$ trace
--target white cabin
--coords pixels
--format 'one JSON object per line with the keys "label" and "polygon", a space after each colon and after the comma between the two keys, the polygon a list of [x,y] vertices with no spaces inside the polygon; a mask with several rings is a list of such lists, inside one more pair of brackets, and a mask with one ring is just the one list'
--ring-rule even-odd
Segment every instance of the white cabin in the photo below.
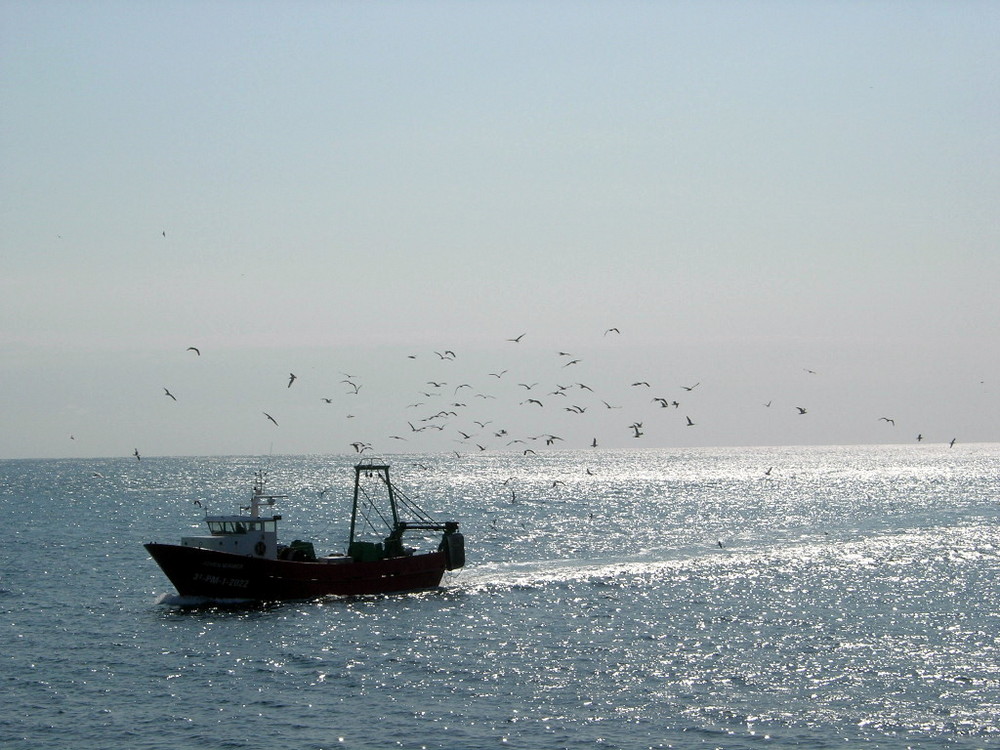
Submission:
{"label": "white cabin", "polygon": [[277,522],[281,519],[281,515],[274,515],[269,518],[260,516],[260,508],[262,504],[270,506],[278,499],[283,499],[288,496],[265,494],[266,475],[262,470],[256,473],[249,507],[240,507],[240,510],[250,510],[250,515],[205,516],[205,520],[211,536],[189,536],[181,538],[181,546],[193,547],[239,555],[276,559],[279,552],[277,538]]}
{"label": "white cabin", "polygon": [[181,545],[240,555],[263,557],[274,559],[278,554],[277,531],[277,522],[282,516],[273,516],[269,518],[232,515],[234,516],[210,516],[205,519],[210,532],[210,536],[187,536],[181,538]]}

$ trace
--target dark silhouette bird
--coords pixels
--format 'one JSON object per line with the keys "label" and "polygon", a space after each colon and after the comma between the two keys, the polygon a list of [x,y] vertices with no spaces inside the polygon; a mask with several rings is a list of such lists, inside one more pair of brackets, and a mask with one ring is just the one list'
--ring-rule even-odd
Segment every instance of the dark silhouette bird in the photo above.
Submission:
{"label": "dark silhouette bird", "polygon": [[266,418],[272,422],[275,426],[279,426],[277,422],[271,415],[266,412],[262,412]]}
{"label": "dark silhouette bird", "polygon": [[952,447],[953,447],[956,441],[956,438],[952,438],[949,444],[950,449]]}
{"label": "dark silhouette bird", "polygon": [[289,375],[289,379],[287,387],[290,388],[293,383],[297,378],[297,377],[294,373],[290,373]]}
{"label": "dark silhouette bird", "polygon": [[175,401],[177,400],[175,396],[166,388],[163,388],[164,392],[166,396],[170,397],[171,399]]}
{"label": "dark silhouette bird", "polygon": [[688,415],[686,418],[687,423],[686,426],[695,426],[695,424]]}
{"label": "dark silhouette bird", "polygon": [[683,389],[690,392],[700,385],[700,381],[691,386],[682,386]]}
{"label": "dark silhouette bird", "polygon": [[921,442],[923,438],[922,434],[918,434],[916,437],[917,442]]}
{"label": "dark silhouette bird", "polygon": [[574,359],[570,361],[563,365],[563,367],[567,367],[578,363],[582,361],[579,359]]}
{"label": "dark silhouette bird", "polygon": [[895,426],[895,422],[894,419],[886,417],[883,417],[879,418],[879,421],[885,421]]}
{"label": "dark silhouette bird", "polygon": [[643,386],[648,387],[646,388],[651,387],[649,383],[646,381],[638,381],[631,383],[632,387]]}
{"label": "dark silhouette bird", "polygon": [[357,453],[362,453],[367,450],[371,450],[371,445],[360,441],[356,441],[349,444],[355,449]]}
{"label": "dark silhouette bird", "polygon": [[139,452],[137,448],[135,448],[133,454],[137,460],[141,460],[141,457]]}
{"label": "dark silhouette bird", "polygon": [[608,329],[604,332],[605,336],[612,332],[620,335],[620,331],[617,327],[613,327]]}
{"label": "dark silhouette bird", "polygon": [[596,438],[596,437],[592,439],[591,447],[597,448],[596,447],[598,446],[598,442]]}
{"label": "dark silhouette bird", "polygon": [[507,339],[507,341],[517,343],[519,343],[522,338],[527,334],[523,333],[515,337]]}
{"label": "dark silhouette bird", "polygon": [[655,397],[651,400],[654,402],[658,402],[662,408],[666,408],[670,405],[667,399],[660,397]]}
{"label": "dark silhouette bird", "polygon": [[800,415],[803,415],[807,413],[807,410],[803,407],[798,406],[796,407],[795,407]]}
{"label": "dark silhouette bird", "polygon": [[192,351],[196,353],[196,355],[200,356],[200,351],[197,347],[191,346],[187,348],[187,351]]}
{"label": "dark silhouette bird", "polygon": [[543,405],[541,401],[531,398],[533,399],[528,399],[525,401],[520,403],[525,404],[535,404],[541,407]]}

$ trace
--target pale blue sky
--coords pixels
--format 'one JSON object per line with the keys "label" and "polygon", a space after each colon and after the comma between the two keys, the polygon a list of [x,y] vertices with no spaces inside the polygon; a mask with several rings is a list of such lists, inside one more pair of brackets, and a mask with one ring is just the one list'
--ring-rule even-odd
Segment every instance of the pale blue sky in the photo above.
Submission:
{"label": "pale blue sky", "polygon": [[[337,453],[361,439],[380,451],[519,449],[543,432],[561,436],[553,447],[605,447],[890,442],[997,441],[1000,238],[1000,5],[983,2],[607,2],[292,2],[0,2],[0,457],[281,453]],[[553,394],[538,408],[518,380]],[[421,422],[448,405],[457,416]],[[342,372],[363,386],[353,396]],[[662,410],[652,397],[681,403]]]}

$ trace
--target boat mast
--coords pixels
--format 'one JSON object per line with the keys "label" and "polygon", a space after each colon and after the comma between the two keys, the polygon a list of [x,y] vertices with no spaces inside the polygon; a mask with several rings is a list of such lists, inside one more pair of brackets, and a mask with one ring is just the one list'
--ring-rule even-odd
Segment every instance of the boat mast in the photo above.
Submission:
{"label": "boat mast", "polygon": [[268,495],[264,494],[266,483],[266,473],[262,470],[258,470],[255,475],[255,479],[253,487],[250,508],[251,517],[255,518],[259,518],[259,508],[261,501],[265,501],[267,505],[274,505],[275,499],[286,499],[288,495]]}
{"label": "boat mast", "polygon": [[387,489],[389,505],[391,510],[393,527],[394,532],[400,528],[400,524],[396,500],[393,488],[389,478],[389,466],[384,464],[359,464],[355,465],[355,478],[350,528],[349,545],[354,543],[359,509],[360,493],[360,481],[362,473],[370,476],[374,473],[379,475]]}

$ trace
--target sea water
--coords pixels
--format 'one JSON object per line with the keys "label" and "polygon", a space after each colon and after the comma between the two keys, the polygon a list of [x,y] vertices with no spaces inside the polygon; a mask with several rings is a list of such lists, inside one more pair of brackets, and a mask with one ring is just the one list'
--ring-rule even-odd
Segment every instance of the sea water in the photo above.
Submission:
{"label": "sea water", "polygon": [[254,470],[267,469],[271,491],[289,494],[279,505],[283,539],[312,539],[321,553],[345,549],[353,457],[163,458],[0,462],[4,553],[0,560],[0,748],[297,748],[879,748],[1000,746],[1000,533],[997,526],[1000,445],[957,445],[711,449],[636,452],[590,451],[388,457],[397,485],[439,520],[459,520],[466,538],[467,565],[434,590],[407,594],[231,606],[180,600],[141,545],[148,541],[174,542],[201,529],[203,512],[231,513],[248,500]]}

